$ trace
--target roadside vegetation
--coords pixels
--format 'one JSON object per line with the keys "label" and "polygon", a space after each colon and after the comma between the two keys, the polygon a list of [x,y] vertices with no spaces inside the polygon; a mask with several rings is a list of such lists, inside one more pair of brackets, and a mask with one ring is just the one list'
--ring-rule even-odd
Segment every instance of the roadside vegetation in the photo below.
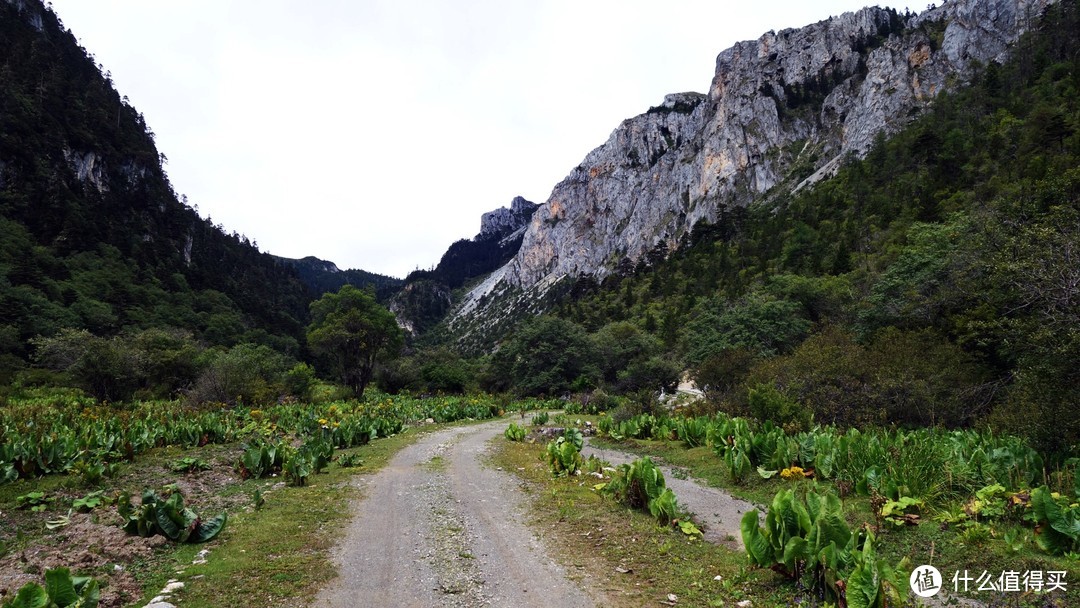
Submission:
{"label": "roadside vegetation", "polygon": [[[186,605],[222,606],[222,593],[236,600],[227,605],[244,605],[253,597],[263,597],[275,605],[302,605],[334,572],[327,559],[337,527],[349,514],[349,503],[357,494],[348,481],[355,472],[371,473],[426,426],[490,418],[504,413],[508,403],[486,396],[420,398],[371,393],[363,400],[281,404],[254,408],[217,405],[193,409],[181,402],[104,403],[74,391],[47,394],[38,391],[0,407],[0,510],[7,524],[0,531],[0,595],[5,601],[47,568],[66,565],[98,580],[105,605],[122,606],[155,594],[178,568],[185,571],[180,580],[201,580],[183,591]],[[524,410],[550,407],[554,403],[529,399],[512,405]],[[199,560],[199,552],[207,547],[215,558]]]}
{"label": "roadside vegetation", "polygon": [[[786,605],[801,601],[864,606],[894,606],[909,595],[908,577],[917,565],[932,564],[945,574],[945,588],[951,591],[953,573],[1020,572],[1059,572],[1067,582],[1076,574],[1075,520],[1078,500],[1076,463],[1053,470],[1044,468],[1041,457],[1016,438],[966,432],[841,432],[825,426],[790,434],[770,424],[719,415],[695,417],[646,413],[613,424],[610,416],[584,417],[600,432],[594,443],[641,455],[641,459],[615,469],[603,463],[582,463],[580,475],[567,475],[563,466],[550,465],[552,445],[573,445],[571,440],[559,441],[584,427],[580,417],[558,416],[569,431],[546,443],[539,433],[524,441],[499,442],[495,462],[528,481],[535,518],[543,535],[586,580],[628,603],[661,601],[671,592],[687,605],[720,607],[751,598],[753,605]],[[651,456],[692,477],[763,505],[742,518],[743,552],[699,541],[694,523],[673,498],[670,514],[656,504],[666,491]],[[986,602],[1025,606],[1071,606],[1080,600],[1080,591],[1068,583],[1052,593],[979,591],[972,582],[964,595]],[[746,467],[726,455],[743,450],[751,464]]]}

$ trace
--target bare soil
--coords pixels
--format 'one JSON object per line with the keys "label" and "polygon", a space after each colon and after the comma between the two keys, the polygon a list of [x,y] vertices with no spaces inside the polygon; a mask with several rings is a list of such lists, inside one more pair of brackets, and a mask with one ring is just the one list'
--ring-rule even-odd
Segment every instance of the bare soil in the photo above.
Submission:
{"label": "bare soil", "polygon": [[[81,486],[76,477],[69,477],[46,494],[53,499],[47,511],[38,513],[6,506],[0,509],[0,539],[11,550],[0,559],[0,602],[12,597],[27,582],[42,584],[45,570],[62,566],[69,567],[74,575],[92,575],[102,584],[100,607],[118,608],[132,603],[143,595],[143,588],[132,571],[166,558],[172,549],[163,536],[144,538],[127,534],[120,527],[122,523],[114,504],[104,504],[88,513],[71,513],[69,524],[51,531],[46,529],[45,522],[66,515],[71,501],[97,489],[105,490],[105,498],[114,499],[122,491],[128,491],[137,505],[143,488],[160,489],[163,484],[174,482],[183,494],[186,503],[200,514],[215,515],[223,510],[234,512],[250,500],[243,494],[229,496],[225,489],[241,482],[231,467],[237,456],[237,446],[210,446],[189,450],[174,448],[159,451],[126,467],[120,474],[93,487]],[[168,462],[184,456],[199,456],[212,466],[210,470],[184,474],[170,472],[167,467]]]}

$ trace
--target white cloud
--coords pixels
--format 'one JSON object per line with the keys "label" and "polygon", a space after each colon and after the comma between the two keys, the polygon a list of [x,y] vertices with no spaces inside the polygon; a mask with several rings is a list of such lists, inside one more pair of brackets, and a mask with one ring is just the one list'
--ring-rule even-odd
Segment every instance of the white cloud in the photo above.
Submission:
{"label": "white cloud", "polygon": [[216,221],[259,242],[263,250],[291,257],[315,255],[339,264],[401,276],[414,268],[434,265],[450,243],[478,232],[480,213],[508,203],[518,193],[538,203],[591,149],[603,143],[620,121],[659,103],[665,93],[709,88],[716,54],[738,40],[756,38],[769,29],[799,26],[862,6],[860,1],[807,2],[790,0],[747,3],[688,0],[663,3],[629,0],[549,1],[349,0],[232,2],[193,0],[171,3],[140,0],[53,0],[55,11],[112,74],[117,87],[144,114],[169,162],[168,169],[174,188]]}

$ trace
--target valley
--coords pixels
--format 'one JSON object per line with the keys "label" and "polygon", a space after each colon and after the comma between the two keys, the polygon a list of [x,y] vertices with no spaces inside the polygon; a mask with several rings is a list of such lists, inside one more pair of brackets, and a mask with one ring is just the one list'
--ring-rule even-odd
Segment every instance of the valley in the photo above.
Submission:
{"label": "valley", "polygon": [[[763,35],[720,51],[706,93],[677,92],[621,123],[538,203],[519,196],[480,217],[480,232],[452,243],[438,262],[398,279],[313,257],[283,258],[206,217],[171,185],[151,127],[49,5],[36,0],[0,0],[0,606],[8,607],[423,606],[842,606],[875,608],[948,602],[1040,608],[1080,605],[1080,289],[1080,4],[1075,0],[951,0],[915,13],[876,6]],[[407,241],[421,217],[392,228]]]}

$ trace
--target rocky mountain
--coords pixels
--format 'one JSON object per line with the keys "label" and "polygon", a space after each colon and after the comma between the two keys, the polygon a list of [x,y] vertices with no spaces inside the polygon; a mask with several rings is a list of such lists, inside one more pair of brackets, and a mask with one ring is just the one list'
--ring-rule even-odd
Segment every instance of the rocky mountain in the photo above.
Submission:
{"label": "rocky mountain", "polygon": [[964,82],[979,66],[1003,60],[1010,47],[1051,0],[954,0],[916,15],[872,6],[800,28],[766,33],[757,40],[741,42],[719,54],[709,92],[668,94],[660,105],[622,123],[605,143],[588,154],[533,214],[516,255],[466,294],[449,319],[450,330],[463,338],[504,322],[510,316],[542,307],[543,295],[562,280],[586,277],[597,279],[675,249],[697,223],[715,223],[724,210],[757,202],[782,205],[785,195],[832,174],[847,156],[864,156],[879,135],[895,132],[921,113],[941,92]]}
{"label": "rocky mountain", "polygon": [[391,306],[403,327],[413,334],[422,333],[441,320],[453,304],[451,292],[476,278],[487,274],[507,263],[519,250],[525,230],[539,205],[518,196],[513,199],[509,207],[502,207],[482,215],[480,232],[472,239],[462,239],[452,244],[434,269],[414,271],[406,277],[405,285],[392,301]]}

